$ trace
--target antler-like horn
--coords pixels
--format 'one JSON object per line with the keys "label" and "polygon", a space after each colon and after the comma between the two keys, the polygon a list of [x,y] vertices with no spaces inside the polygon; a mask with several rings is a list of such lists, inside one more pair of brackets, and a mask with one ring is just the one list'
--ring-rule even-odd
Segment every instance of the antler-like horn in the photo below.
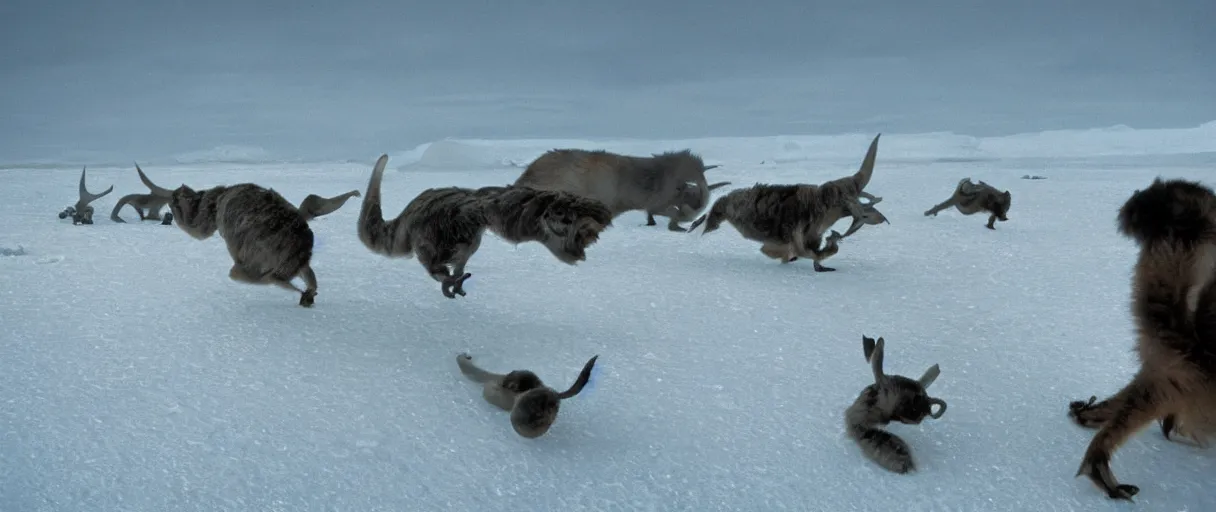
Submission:
{"label": "antler-like horn", "polygon": [[706,171],[717,168],[721,167],[720,166],[719,164],[717,164],[713,165],[703,166],[703,170]]}
{"label": "antler-like horn", "polygon": [[878,144],[881,133],[879,133],[873,140],[861,165],[859,170],[853,177],[859,190],[863,190],[868,184],[872,176]]}
{"label": "antler-like horn", "polygon": [[149,188],[153,195],[165,198],[170,198],[172,195],[172,191],[156,185],[149,179],[136,162],[135,167],[142,183]]}
{"label": "antler-like horn", "polygon": [[933,383],[940,374],[940,369],[938,364],[935,364],[927,369],[925,373],[920,377],[919,382],[922,387],[926,389]]}
{"label": "antler-like horn", "polygon": [[82,172],[79,183],[79,200],[76,205],[76,210],[80,211],[90,203],[112,192],[113,188],[113,184],[103,192],[99,194],[93,194],[88,191],[86,185],[86,176],[87,166],[82,167]]}
{"label": "antler-like horn", "polygon": [[731,184],[731,182],[720,182],[712,184],[708,185],[708,190],[712,191],[717,189]]}
{"label": "antler-like horn", "polygon": [[567,399],[576,396],[584,387],[588,383],[593,368],[599,356],[597,355],[588,360],[580,373],[575,383],[567,390],[558,395],[559,399]]}
{"label": "antler-like horn", "polygon": [[[930,398],[928,399],[930,410],[929,416],[935,419],[939,419],[946,412],[947,406],[946,402],[940,399],[936,398]],[[934,413],[932,409],[935,404],[940,408]]]}

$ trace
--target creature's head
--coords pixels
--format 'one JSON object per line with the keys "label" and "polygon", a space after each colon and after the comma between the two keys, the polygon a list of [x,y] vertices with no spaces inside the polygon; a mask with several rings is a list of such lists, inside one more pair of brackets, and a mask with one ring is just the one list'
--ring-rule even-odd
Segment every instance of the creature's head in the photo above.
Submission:
{"label": "creature's head", "polygon": [[[706,171],[719,167],[715,165],[706,166],[701,157],[687,150],[661,153],[652,155],[653,164],[658,171],[680,185],[691,184],[690,194],[695,198],[695,204],[706,205],[709,201],[711,189],[705,176]],[[676,197],[682,197],[685,193],[679,193]],[[683,204],[694,204],[689,201]]]}
{"label": "creature's head", "polygon": [[504,377],[502,386],[516,392],[523,391],[516,398],[510,417],[513,428],[519,435],[528,438],[536,438],[545,434],[556,420],[560,407],[561,400],[572,398],[578,394],[588,382],[598,356],[594,356],[585,365],[575,383],[567,391],[559,393],[551,388],[544,386],[533,373],[525,370],[511,372]]}
{"label": "creature's head", "polygon": [[205,192],[195,190],[183,184],[170,192],[168,206],[177,226],[191,236],[197,239],[207,239],[214,231],[208,227],[211,223],[205,217],[202,204]]}
{"label": "creature's head", "polygon": [[1008,220],[1006,216],[1011,204],[1011,194],[1008,190],[996,195],[993,201],[993,212],[997,217],[998,220],[1003,222]]}
{"label": "creature's head", "polygon": [[557,259],[571,265],[586,259],[585,249],[598,241],[601,232],[611,226],[613,215],[607,206],[599,201],[573,194],[561,192],[543,192],[552,196],[540,217],[542,231],[543,243]]}
{"label": "creature's head", "polygon": [[[925,417],[940,418],[946,410],[946,403],[941,399],[930,397],[927,393],[927,389],[936,379],[940,373],[940,367],[935,364],[926,371],[919,380],[914,380],[898,375],[888,375],[883,372],[884,340],[881,336],[876,340],[863,335],[863,350],[867,359],[871,364],[877,390],[884,399],[892,402],[892,419],[907,424],[919,424]],[[939,407],[936,412],[932,409],[935,405]]]}
{"label": "creature's head", "polygon": [[1147,189],[1136,190],[1120,209],[1117,218],[1119,232],[1143,245],[1158,241],[1170,240],[1193,243],[1216,234],[1216,196],[1212,189],[1197,182],[1179,179],[1163,180],[1158,176]]}

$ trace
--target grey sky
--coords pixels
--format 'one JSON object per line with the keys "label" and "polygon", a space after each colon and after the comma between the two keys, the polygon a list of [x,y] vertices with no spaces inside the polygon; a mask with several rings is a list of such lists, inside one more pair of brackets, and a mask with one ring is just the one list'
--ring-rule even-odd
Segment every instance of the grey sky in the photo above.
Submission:
{"label": "grey sky", "polygon": [[131,0],[4,0],[0,8],[0,161],[92,154],[147,159],[228,144],[260,146],[276,156],[359,159],[445,137],[617,137],[658,138],[809,133],[952,131],[976,135],[1127,124],[1136,127],[1188,126],[1216,119],[1216,31],[1216,2],[1209,0],[1006,0],[739,1],[543,0],[351,1],[316,3],[282,0],[135,1]]}

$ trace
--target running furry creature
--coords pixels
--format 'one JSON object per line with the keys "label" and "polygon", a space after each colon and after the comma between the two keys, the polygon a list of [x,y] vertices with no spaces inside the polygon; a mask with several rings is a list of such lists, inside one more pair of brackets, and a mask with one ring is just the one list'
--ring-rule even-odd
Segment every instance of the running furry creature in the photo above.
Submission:
{"label": "running furry creature", "polygon": [[540,242],[559,260],[571,266],[586,259],[585,249],[595,243],[603,230],[611,226],[612,212],[597,200],[563,192],[542,191],[520,186],[469,188],[451,187],[427,189],[412,200],[395,219],[385,221],[381,206],[381,183],[388,156],[383,154],[377,161],[364,196],[357,228],[360,240],[370,251],[391,258],[417,256],[419,262],[433,279],[441,284],[441,291],[448,299],[466,295],[462,285],[473,274],[464,272],[468,260],[477,252],[486,229],[511,243]]}
{"label": "running furry creature", "polygon": [[73,225],[89,225],[93,224],[93,220],[94,208],[89,204],[107,195],[113,191],[112,185],[104,191],[99,194],[93,194],[89,192],[86,187],[86,172],[87,166],[83,166],[78,188],[78,200],[74,206],[70,206],[58,214],[59,219],[64,219],[71,215],[73,221]]}
{"label": "running furry creature", "polygon": [[346,201],[353,197],[361,197],[360,190],[353,190],[346,193],[330,198],[325,198],[315,194],[309,194],[300,204],[299,209],[306,221],[332,213],[342,207]]}
{"label": "running furry creature", "polygon": [[[715,201],[709,212],[693,222],[690,231],[704,223],[703,235],[717,230],[725,220],[745,238],[762,244],[760,251],[768,257],[788,263],[803,257],[811,259],[817,272],[828,272],[836,269],[823,266],[821,262],[838,252],[838,242],[867,224],[874,225],[888,221],[873,205],[882,199],[862,193],[872,176],[880,134],[873,139],[859,169],[854,175],[817,185],[781,185],[757,184],[747,188],[734,190]],[[825,241],[823,235],[831,226],[846,214],[853,217],[852,226],[842,235],[833,230]],[[873,197],[871,204],[862,204],[858,197]],[[826,241],[826,247],[819,248]]]}
{"label": "running furry creature", "polygon": [[457,363],[463,375],[475,382],[483,384],[482,396],[489,403],[510,413],[510,421],[515,432],[524,438],[536,438],[546,433],[557,418],[561,400],[572,398],[580,393],[589,380],[598,355],[587,361],[574,384],[567,390],[560,393],[544,384],[534,372],[527,370],[515,370],[505,374],[491,373],[477,366],[466,352],[457,356]]}
{"label": "running furry creature", "polygon": [[[542,154],[527,167],[514,184],[540,190],[568,192],[597,200],[610,207],[614,218],[627,211],[639,210],[647,213],[649,226],[655,215],[669,217],[668,230],[682,232],[687,230],[677,224],[681,219],[695,217],[709,202],[712,190],[705,177],[705,171],[719,167],[715,165],[706,166],[701,158],[687,150],[656,154],[649,157],[628,156],[601,150],[555,149]],[[686,193],[683,188],[692,188]]]}
{"label": "running furry creature", "polygon": [[[297,208],[274,190],[249,183],[223,185],[197,191],[184,184],[169,193],[168,204],[179,228],[198,241],[208,239],[218,231],[224,240],[233,262],[229,275],[231,280],[258,285],[273,285],[300,293],[299,306],[313,307],[317,293],[317,279],[310,265],[314,244],[314,234]],[[302,278],[307,287],[302,291],[290,281],[296,277]],[[153,192],[163,194],[163,189]]]}
{"label": "running furry creature", "polygon": [[121,209],[128,204],[134,208],[141,220],[161,220],[163,225],[169,225],[172,221],[172,214],[165,215],[162,221],[160,210],[168,204],[172,191],[155,185],[145,174],[136,162],[135,167],[142,183],[151,191],[147,194],[130,194],[122,197],[112,210],[110,218],[113,222],[120,223],[127,222],[117,215]]}
{"label": "running furry creature", "polygon": [[1120,483],[1110,468],[1110,458],[1124,442],[1154,420],[1162,420],[1162,431],[1168,439],[1173,431],[1203,446],[1216,431],[1216,252],[1216,196],[1212,189],[1197,182],[1179,179],[1165,181],[1158,177],[1145,189],[1135,191],[1119,210],[1117,221],[1120,234],[1135,241],[1141,250],[1133,272],[1131,310],[1137,328],[1136,347],[1141,366],[1129,383],[1112,396],[1098,402],[1094,395],[1087,401],[1071,401],[1069,415],[1079,426],[1098,429],[1086,451],[1076,476],[1085,475],[1110,498],[1130,500],[1139,492],[1138,486]]}
{"label": "running furry creature", "polygon": [[[940,418],[946,410],[946,404],[943,400],[928,396],[927,389],[940,374],[940,367],[935,363],[917,380],[898,375],[888,375],[883,372],[884,340],[881,336],[876,340],[863,335],[863,349],[867,362],[871,363],[875,383],[866,387],[845,413],[845,424],[848,434],[859,446],[865,456],[887,470],[902,474],[914,470],[915,466],[910,447],[899,437],[881,428],[893,421],[913,425],[921,424],[925,417]],[[934,413],[933,406],[938,406],[938,410]]]}
{"label": "running furry creature", "polygon": [[995,231],[994,223],[998,220],[1004,222],[1008,220],[1006,215],[1011,205],[1011,195],[1009,191],[1001,191],[981,180],[978,184],[973,183],[969,177],[959,181],[951,197],[924,212],[924,216],[934,216],[941,211],[954,206],[961,214],[970,215],[981,212],[990,213],[986,227]]}

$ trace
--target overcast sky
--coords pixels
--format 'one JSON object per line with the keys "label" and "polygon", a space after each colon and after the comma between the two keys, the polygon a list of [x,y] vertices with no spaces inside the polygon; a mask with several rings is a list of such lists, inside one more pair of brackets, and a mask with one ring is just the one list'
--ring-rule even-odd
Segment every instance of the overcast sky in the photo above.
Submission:
{"label": "overcast sky", "polygon": [[304,2],[297,0],[2,0],[0,14],[0,161],[92,152],[149,158],[228,144],[260,146],[274,154],[362,159],[445,137],[617,137],[648,138],[819,133],[949,131],[977,135],[1125,124],[1141,128],[1189,126],[1216,119],[1216,0],[926,0],[729,0],[429,0]]}

